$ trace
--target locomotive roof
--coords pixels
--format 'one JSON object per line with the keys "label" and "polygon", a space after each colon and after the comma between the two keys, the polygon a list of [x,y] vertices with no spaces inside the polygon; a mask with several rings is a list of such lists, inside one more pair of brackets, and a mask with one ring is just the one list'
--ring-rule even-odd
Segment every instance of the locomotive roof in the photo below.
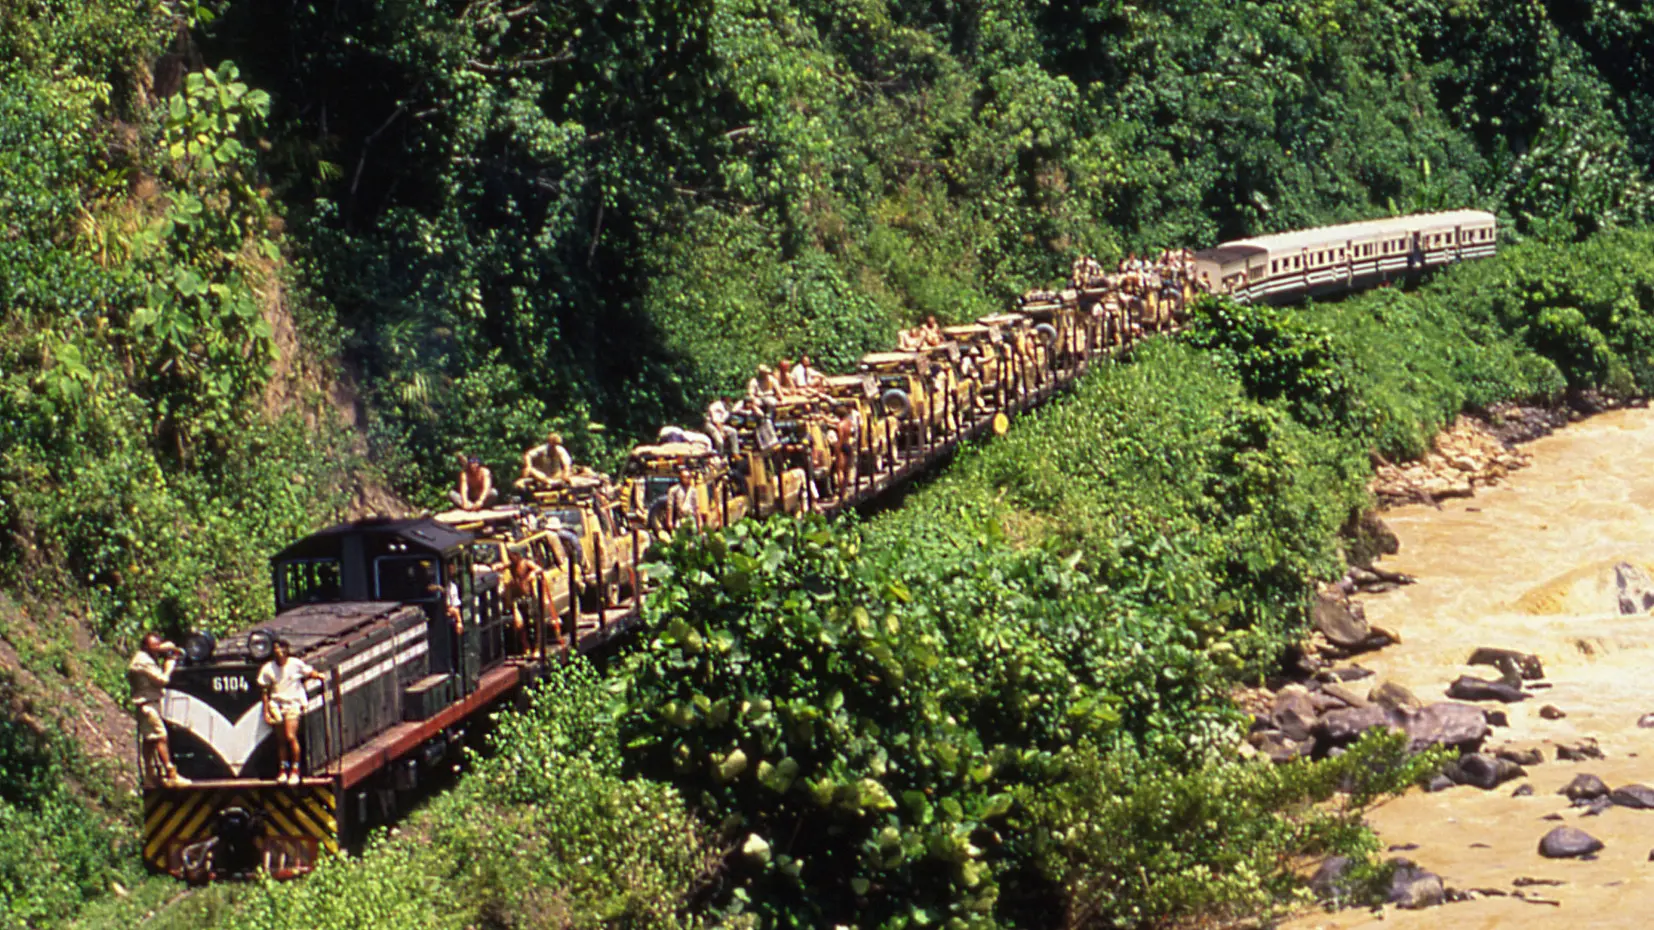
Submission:
{"label": "locomotive roof", "polygon": [[263,630],[286,639],[291,643],[293,654],[302,657],[313,654],[319,649],[340,641],[357,631],[404,611],[423,617],[419,607],[389,602],[366,601],[305,604],[285,610],[266,621],[228,635],[218,642],[213,657],[226,660],[239,659],[248,656],[248,637],[254,630]]}
{"label": "locomotive roof", "polygon": [[429,516],[401,519],[373,518],[338,524],[302,538],[275,554],[272,560],[278,560],[337,553],[343,538],[349,536],[370,536],[395,539],[414,549],[440,554],[453,552],[471,541],[472,534],[445,525]]}
{"label": "locomotive roof", "polygon": [[1494,223],[1496,219],[1493,214],[1478,210],[1458,210],[1435,213],[1417,214],[1259,236],[1222,243],[1217,247],[1196,253],[1197,258],[1223,263],[1256,252],[1236,253],[1221,257],[1216,253],[1244,247],[1274,251],[1308,247],[1324,243],[1371,238],[1423,229]]}

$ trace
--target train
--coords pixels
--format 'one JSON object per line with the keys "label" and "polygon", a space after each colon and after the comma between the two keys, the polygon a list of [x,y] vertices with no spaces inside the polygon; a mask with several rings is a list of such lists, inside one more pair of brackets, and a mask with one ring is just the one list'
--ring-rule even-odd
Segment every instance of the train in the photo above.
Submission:
{"label": "train", "polygon": [[[430,783],[452,770],[469,735],[573,653],[592,654],[616,646],[638,625],[647,593],[642,570],[650,545],[670,530],[663,507],[674,483],[687,482],[686,513],[703,530],[778,513],[836,513],[867,506],[947,458],[964,442],[1005,431],[1009,422],[1147,336],[1179,327],[1194,296],[1217,291],[1243,301],[1283,301],[1356,289],[1495,254],[1497,227],[1493,214],[1464,209],[1256,237],[1122,265],[1115,274],[1082,260],[1064,289],[1028,292],[1011,311],[936,330],[929,342],[864,357],[855,370],[732,415],[729,436],[710,437],[679,430],[666,441],[634,448],[617,482],[592,473],[487,510],[351,521],[299,539],[270,558],[273,618],[217,639],[203,632],[188,636],[159,708],[180,781],[143,778],[142,856],[150,868],[189,880],[300,875],[399,815]],[[281,782],[272,730],[264,718],[257,675],[279,639],[320,674],[308,683],[300,723],[302,778]],[[530,565],[531,587],[514,578],[518,563]],[[834,432],[846,421],[856,424],[846,443]]]}

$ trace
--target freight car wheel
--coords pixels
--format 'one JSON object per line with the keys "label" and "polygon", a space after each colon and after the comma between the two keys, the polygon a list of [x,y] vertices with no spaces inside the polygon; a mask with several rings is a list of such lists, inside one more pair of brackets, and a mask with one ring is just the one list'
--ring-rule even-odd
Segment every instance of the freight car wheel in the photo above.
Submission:
{"label": "freight car wheel", "polygon": [[1051,323],[1039,323],[1034,328],[1043,343],[1048,347],[1052,346],[1057,342],[1058,334],[1056,329]]}

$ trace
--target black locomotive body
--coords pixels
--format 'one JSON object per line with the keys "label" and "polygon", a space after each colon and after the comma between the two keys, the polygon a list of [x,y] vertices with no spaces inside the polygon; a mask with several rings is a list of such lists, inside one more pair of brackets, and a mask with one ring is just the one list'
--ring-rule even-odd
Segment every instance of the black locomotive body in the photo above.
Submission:
{"label": "black locomotive body", "polygon": [[[237,632],[175,672],[161,704],[175,763],[189,783],[145,788],[144,857],[151,866],[183,877],[204,878],[259,866],[277,875],[307,872],[322,852],[336,850],[373,821],[395,811],[398,791],[415,787],[422,773],[453,749],[466,723],[518,684],[518,669],[507,664],[498,580],[492,571],[472,564],[472,536],[429,519],[350,522],[301,539],[271,559],[278,614],[258,627]],[[324,682],[308,681],[300,732],[304,779],[297,785],[279,785],[273,730],[264,718],[258,676],[276,638],[288,640],[293,654],[321,672]],[[456,602],[463,624],[458,632],[448,607]]]}

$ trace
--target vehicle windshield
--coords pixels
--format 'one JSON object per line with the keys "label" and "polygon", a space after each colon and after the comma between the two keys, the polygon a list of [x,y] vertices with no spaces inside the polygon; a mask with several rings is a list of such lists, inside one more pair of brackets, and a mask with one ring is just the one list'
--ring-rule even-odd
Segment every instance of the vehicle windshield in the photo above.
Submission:
{"label": "vehicle windshield", "polygon": [[645,508],[652,506],[655,502],[665,497],[672,485],[676,483],[676,479],[669,477],[651,477],[645,480]]}
{"label": "vehicle windshield", "polygon": [[542,516],[543,524],[546,528],[550,528],[555,524],[560,524],[561,528],[579,530],[583,526],[579,509],[565,507],[552,509],[545,511]]}

